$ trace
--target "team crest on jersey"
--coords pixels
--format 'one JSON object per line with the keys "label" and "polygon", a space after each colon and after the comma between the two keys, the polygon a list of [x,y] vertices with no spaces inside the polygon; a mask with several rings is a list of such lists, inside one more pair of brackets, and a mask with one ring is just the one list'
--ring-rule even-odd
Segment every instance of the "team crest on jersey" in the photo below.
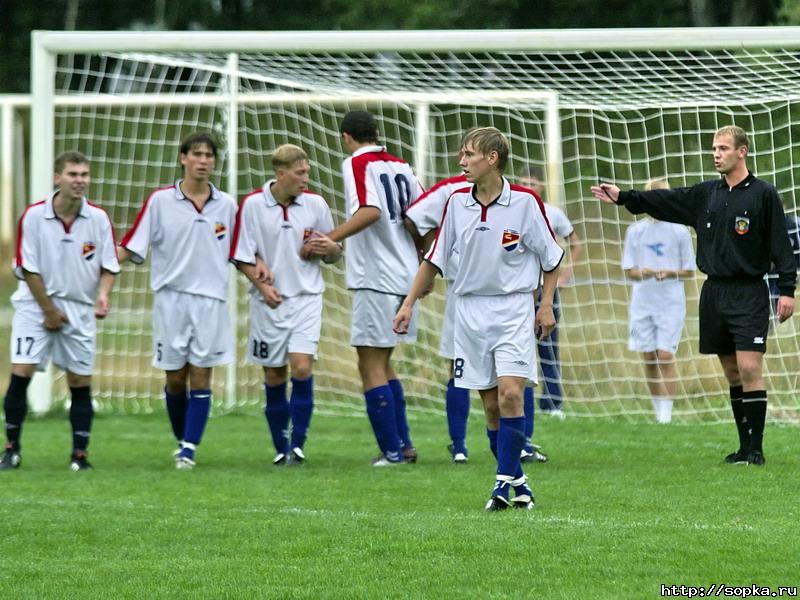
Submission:
{"label": "team crest on jersey", "polygon": [[748,233],[750,226],[750,218],[742,216],[737,216],[735,220],[735,230],[737,234],[742,235]]}
{"label": "team crest on jersey", "polygon": [[217,222],[215,225],[215,235],[218,240],[224,240],[227,230],[227,229],[223,223]]}
{"label": "team crest on jersey", "polygon": [[508,252],[514,251],[518,248],[520,237],[519,233],[516,231],[508,229],[503,231],[502,240],[502,245],[504,249]]}
{"label": "team crest on jersey", "polygon": [[96,251],[96,244],[93,242],[84,242],[82,246],[82,252],[84,259],[88,261],[92,259],[95,255]]}
{"label": "team crest on jersey", "polygon": [[315,231],[311,228],[305,228],[303,234],[303,239],[304,243],[306,241],[313,236],[314,232]]}

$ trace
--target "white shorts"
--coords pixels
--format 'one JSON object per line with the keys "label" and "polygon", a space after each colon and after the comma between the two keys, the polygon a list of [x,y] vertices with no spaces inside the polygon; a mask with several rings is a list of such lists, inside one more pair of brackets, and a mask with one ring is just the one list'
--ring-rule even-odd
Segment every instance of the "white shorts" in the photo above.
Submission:
{"label": "white shorts", "polygon": [[454,344],[455,348],[454,371],[454,380],[456,387],[480,390],[496,387],[498,376],[524,377],[536,383],[536,343],[532,334],[534,326],[534,302],[532,293],[518,293],[501,296],[456,296]]}
{"label": "white shorts", "polygon": [[96,346],[96,323],[93,306],[59,298],[52,298],[54,305],[65,314],[69,322],[64,324],[59,331],[48,331],[44,326],[44,314],[36,301],[25,301],[15,302],[10,344],[10,358],[12,364],[36,364],[38,370],[44,370],[51,357],[54,365],[77,375],[91,376],[93,372]]}
{"label": "white shorts", "polygon": [[257,298],[250,298],[250,328],[248,348],[248,359],[257,364],[268,367],[280,367],[288,364],[288,353],[298,353],[316,356],[320,336],[323,299],[321,294],[286,297],[276,309],[271,309],[264,301]]}
{"label": "white shorts", "polygon": [[446,294],[445,307],[441,330],[439,353],[440,356],[453,361],[455,355],[454,340],[455,330],[454,332],[455,322],[455,298],[452,292],[452,282],[449,283]]}
{"label": "white shorts", "polygon": [[394,333],[392,327],[393,320],[405,297],[396,295],[368,290],[355,290],[352,303],[351,336],[350,345],[358,347],[392,348],[401,343],[412,343],[416,341],[417,329],[417,311],[413,313],[407,334],[399,335]]}
{"label": "white shorts", "polygon": [[152,363],[154,367],[164,370],[179,370],[189,363],[195,366],[207,368],[228,363],[233,361],[232,338],[227,303],[218,299],[163,289],[155,293],[153,305],[153,341],[154,355]]}
{"label": "white shorts", "polygon": [[681,337],[685,319],[685,302],[677,305],[660,306],[658,311],[648,314],[632,314],[629,323],[629,350],[639,352],[653,352],[657,350],[663,350],[675,354]]}

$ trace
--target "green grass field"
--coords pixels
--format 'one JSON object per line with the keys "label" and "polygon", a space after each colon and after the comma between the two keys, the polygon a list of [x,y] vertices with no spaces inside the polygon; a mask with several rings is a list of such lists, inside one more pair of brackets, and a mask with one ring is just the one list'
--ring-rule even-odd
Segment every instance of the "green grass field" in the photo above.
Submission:
{"label": "green grass field", "polygon": [[383,470],[368,466],[375,449],[366,418],[316,416],[307,448],[308,464],[302,468],[270,467],[271,451],[262,417],[234,415],[211,419],[195,471],[175,471],[170,455],[173,448],[165,415],[98,417],[91,446],[94,472],[68,472],[69,430],[64,414],[30,420],[25,427],[22,469],[0,474],[0,539],[3,543],[0,589],[7,598],[658,598],[662,584],[798,585],[797,544],[800,534],[797,427],[767,426],[765,468],[722,465],[721,457],[733,448],[734,426],[714,424],[660,426],[599,419],[537,420],[537,440],[551,456],[551,463],[529,467],[539,506],[532,512],[482,513],[493,479],[493,464],[478,417],[470,419],[471,462],[464,467],[452,465],[446,452],[445,419],[414,412],[410,419],[421,462]]}

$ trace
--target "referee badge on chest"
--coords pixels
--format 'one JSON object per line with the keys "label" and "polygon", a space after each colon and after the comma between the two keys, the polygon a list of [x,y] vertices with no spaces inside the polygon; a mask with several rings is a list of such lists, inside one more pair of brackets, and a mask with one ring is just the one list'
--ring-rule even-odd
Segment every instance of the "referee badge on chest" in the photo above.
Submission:
{"label": "referee badge on chest", "polygon": [[735,219],[735,230],[738,235],[743,235],[749,232],[750,224],[750,218],[743,216],[737,216]]}
{"label": "referee badge on chest", "polygon": [[517,249],[519,245],[520,236],[518,232],[510,229],[503,230],[503,232],[501,244],[508,253]]}

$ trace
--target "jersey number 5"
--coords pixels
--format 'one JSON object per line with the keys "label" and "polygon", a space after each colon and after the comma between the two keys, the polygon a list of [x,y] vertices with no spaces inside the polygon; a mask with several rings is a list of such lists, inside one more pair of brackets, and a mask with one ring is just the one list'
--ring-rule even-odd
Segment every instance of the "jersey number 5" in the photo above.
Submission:
{"label": "jersey number 5", "polygon": [[[401,216],[403,212],[409,203],[411,186],[407,178],[403,175],[398,173],[394,177],[394,187],[388,174],[382,173],[379,177],[385,192],[389,216],[392,223],[397,222],[397,218]],[[397,193],[397,204],[395,201],[395,189]]]}

